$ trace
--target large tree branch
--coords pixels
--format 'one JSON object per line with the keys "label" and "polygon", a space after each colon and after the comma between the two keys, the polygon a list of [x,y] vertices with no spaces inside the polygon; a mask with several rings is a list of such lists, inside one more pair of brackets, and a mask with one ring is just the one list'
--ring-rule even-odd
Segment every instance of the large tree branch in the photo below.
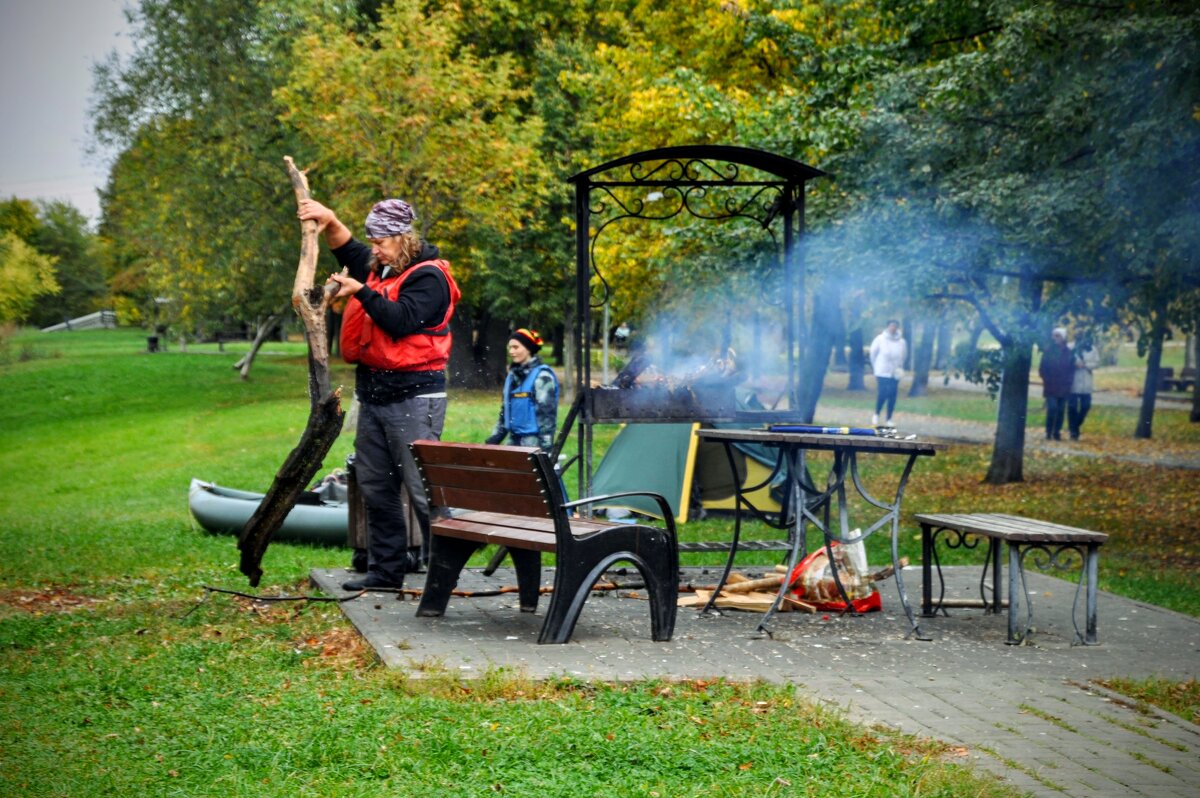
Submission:
{"label": "large tree branch", "polygon": [[[304,322],[308,346],[310,414],[306,428],[298,444],[285,461],[264,498],[241,532],[238,543],[241,554],[240,571],[257,587],[262,575],[261,561],[272,536],[279,529],[301,493],[313,478],[340,432],[344,418],[340,404],[340,388],[331,390],[326,331],[326,311],[333,291],[313,285],[319,251],[317,224],[313,220],[301,221],[302,233],[301,254],[293,289],[292,304]],[[309,197],[307,179],[288,155],[285,159],[297,202]]]}
{"label": "large tree branch", "polygon": [[926,295],[932,299],[947,299],[965,302],[975,308],[981,321],[985,327],[1002,346],[1007,346],[1010,342],[1009,336],[1003,333],[976,294],[959,294],[947,292]]}

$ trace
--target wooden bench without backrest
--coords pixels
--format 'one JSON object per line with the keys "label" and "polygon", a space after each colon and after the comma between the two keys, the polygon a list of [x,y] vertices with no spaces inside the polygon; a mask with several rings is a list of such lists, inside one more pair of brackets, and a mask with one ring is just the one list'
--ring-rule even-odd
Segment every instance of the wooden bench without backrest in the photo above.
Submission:
{"label": "wooden bench without backrest", "polygon": [[[617,561],[632,562],[643,578],[649,598],[652,638],[657,641],[668,641],[674,632],[678,587],[678,550],[673,517],[664,498],[652,493],[623,493],[568,502],[548,456],[537,448],[428,441],[417,441],[411,447],[429,497],[431,512],[431,555],[425,588],[416,614],[431,618],[443,615],[461,571],[474,551],[487,544],[507,546],[516,570],[520,610],[535,612],[541,580],[541,554],[548,551],[557,557],[550,605],[539,636],[539,643],[567,643],[582,608],[596,581]],[[667,528],[612,523],[571,517],[573,508],[618,496],[641,495],[653,497],[663,509]]]}
{"label": "wooden bench without backrest", "polygon": [[[1072,615],[1077,641],[1089,646],[1097,643],[1097,615],[1096,608],[1099,547],[1107,540],[1108,534],[1007,514],[980,513],[976,514],[919,514],[915,516],[922,529],[922,614],[929,617],[941,609],[941,595],[935,605],[932,595],[931,566],[936,564],[939,584],[944,594],[944,584],[935,546],[940,533],[948,533],[945,540],[948,548],[974,548],[973,536],[988,538],[987,560],[979,587],[986,611],[998,613],[1002,603],[1000,543],[1006,543],[1008,548],[1008,644],[1022,643],[1032,628],[1032,602],[1025,588],[1024,569],[1025,557],[1032,551],[1040,553],[1032,559],[1039,569],[1053,568],[1061,570],[1073,565],[1073,559],[1065,560],[1061,556],[1068,551],[1079,557],[1080,573]],[[1081,635],[1075,619],[1079,590],[1086,586],[1086,635]],[[988,601],[983,585],[990,567],[992,578],[992,602]],[[1018,617],[1022,596],[1027,607],[1024,629],[1019,628]]]}

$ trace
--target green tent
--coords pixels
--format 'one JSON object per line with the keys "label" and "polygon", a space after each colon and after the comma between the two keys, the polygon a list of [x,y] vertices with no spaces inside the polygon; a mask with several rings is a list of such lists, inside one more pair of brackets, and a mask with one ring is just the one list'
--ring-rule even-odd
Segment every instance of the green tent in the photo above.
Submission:
{"label": "green tent", "polygon": [[[592,496],[629,491],[648,491],[663,494],[679,524],[710,511],[731,511],[735,509],[734,480],[723,444],[699,441],[694,433],[699,423],[667,424],[626,424],[618,433],[597,468],[593,478]],[[738,480],[744,488],[764,483],[775,466],[776,452],[768,447],[736,446],[734,456]],[[648,498],[631,497],[595,506],[622,508],[653,517],[662,517],[658,505]],[[759,511],[776,514],[780,511],[779,502],[769,486],[746,495]]]}

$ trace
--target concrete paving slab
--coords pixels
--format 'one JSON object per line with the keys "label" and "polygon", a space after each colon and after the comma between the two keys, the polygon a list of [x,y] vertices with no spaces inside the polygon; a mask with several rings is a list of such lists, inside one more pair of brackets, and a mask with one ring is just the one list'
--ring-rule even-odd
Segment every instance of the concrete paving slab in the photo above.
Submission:
{"label": "concrete paving slab", "polygon": [[[469,680],[500,669],[538,679],[562,676],[605,681],[718,678],[794,684],[811,698],[839,707],[852,719],[966,746],[967,759],[1035,796],[1200,796],[1200,726],[1160,712],[1144,713],[1091,681],[1108,677],[1200,679],[1200,620],[1102,592],[1098,604],[1100,646],[1075,646],[1071,609],[1075,585],[1037,573],[1027,574],[1036,630],[1027,645],[1006,645],[1007,615],[985,615],[981,609],[951,609],[949,616],[920,619],[929,642],[906,636],[908,626],[892,583],[883,585],[884,611],[856,617],[826,613],[777,615],[767,636],[756,631],[761,615],[734,611],[705,616],[692,609],[680,609],[674,638],[665,644],[652,642],[647,602],[634,591],[598,592],[587,601],[571,642],[564,645],[536,644],[547,599],[537,614],[519,613],[515,594],[453,598],[444,618],[416,618],[414,599],[374,592],[339,605],[386,665],[418,678],[445,671]],[[458,588],[478,593],[516,584],[512,569],[499,569],[491,578],[470,568],[463,575]],[[946,568],[947,596],[959,598],[977,595],[979,568]],[[312,582],[329,595],[346,595],[339,587],[351,574],[338,569],[312,571]],[[920,596],[921,570],[909,567],[903,576],[910,596]],[[682,582],[713,581],[713,572],[688,568]],[[552,584],[552,570],[544,570],[545,585]]]}

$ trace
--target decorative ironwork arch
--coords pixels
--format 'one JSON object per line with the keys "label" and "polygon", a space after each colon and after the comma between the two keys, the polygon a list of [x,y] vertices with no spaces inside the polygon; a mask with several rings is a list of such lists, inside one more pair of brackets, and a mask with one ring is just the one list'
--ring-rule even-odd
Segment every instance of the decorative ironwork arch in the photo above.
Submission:
{"label": "decorative ironwork arch", "polygon": [[[804,228],[805,184],[827,173],[782,155],[755,149],[728,145],[691,145],[653,149],[627,155],[573,175],[568,180],[575,188],[576,256],[576,314],[574,330],[575,375],[580,426],[581,488],[591,487],[591,426],[596,420],[590,389],[592,310],[608,300],[609,286],[595,260],[595,242],[608,227],[625,220],[665,221],[686,214],[704,220],[746,219],[758,223],[779,246],[773,226],[782,227],[781,267],[785,286],[793,286],[794,250]],[[783,291],[788,357],[787,396],[796,406],[794,345],[796,338],[792,290]],[[599,303],[592,302],[592,275],[598,278],[603,294]],[[724,202],[710,203],[715,192],[730,192]]]}

